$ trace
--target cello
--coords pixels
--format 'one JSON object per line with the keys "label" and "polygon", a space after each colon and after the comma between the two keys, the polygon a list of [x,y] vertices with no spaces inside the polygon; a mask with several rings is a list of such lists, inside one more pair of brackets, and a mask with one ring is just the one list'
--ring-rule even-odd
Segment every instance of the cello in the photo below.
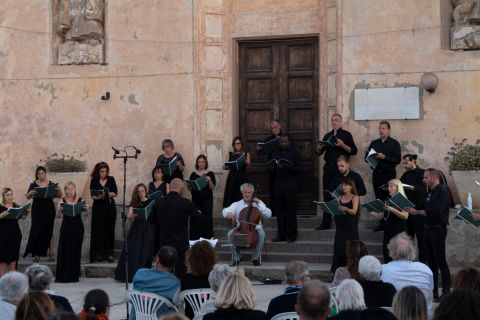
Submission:
{"label": "cello", "polygon": [[250,206],[244,208],[240,211],[238,221],[240,224],[234,231],[232,235],[232,243],[235,247],[242,248],[254,248],[257,246],[259,239],[258,234],[256,231],[256,226],[260,223],[262,216],[259,209],[253,206],[254,201],[252,196],[252,200],[249,205]]}

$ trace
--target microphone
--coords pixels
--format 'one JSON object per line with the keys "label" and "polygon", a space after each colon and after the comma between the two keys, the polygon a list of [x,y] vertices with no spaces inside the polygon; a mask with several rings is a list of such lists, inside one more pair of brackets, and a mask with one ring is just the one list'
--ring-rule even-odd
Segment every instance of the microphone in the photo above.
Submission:
{"label": "microphone", "polygon": [[113,151],[114,149],[115,154],[119,154],[120,152],[120,150],[112,146]]}

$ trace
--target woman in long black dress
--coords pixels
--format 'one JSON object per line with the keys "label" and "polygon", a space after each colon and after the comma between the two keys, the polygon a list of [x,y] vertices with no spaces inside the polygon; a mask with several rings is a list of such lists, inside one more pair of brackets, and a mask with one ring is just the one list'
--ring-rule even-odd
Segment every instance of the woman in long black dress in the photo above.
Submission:
{"label": "woman in long black dress", "polygon": [[[61,283],[78,282],[81,273],[80,269],[81,262],[82,246],[84,234],[84,225],[80,214],[72,217],[63,214],[63,216],[58,243],[58,249],[56,271],[56,277],[55,281]],[[62,203],[65,203],[73,205],[82,201],[82,198],[77,198],[76,187],[74,183],[70,181],[65,184],[64,189],[65,197],[59,202],[57,212],[57,218],[62,218]],[[84,208],[86,211],[86,206]]]}
{"label": "woman in long black dress", "polygon": [[3,188],[1,194],[2,198],[0,208],[0,277],[7,272],[12,271],[17,269],[17,262],[19,258],[19,254],[22,237],[21,231],[17,219],[10,219],[5,217],[9,214],[8,209],[14,207],[19,207],[13,200],[13,191],[9,188]]}
{"label": "woman in long black dress", "polygon": [[334,217],[336,229],[334,243],[334,251],[331,272],[334,273],[338,267],[342,267],[346,265],[346,251],[347,243],[350,241],[359,239],[356,216],[357,217],[359,209],[359,198],[354,181],[350,178],[344,178],[342,186],[343,192],[339,200],[340,205],[339,210],[345,212],[345,215],[335,215]]}
{"label": "woman in long black dress", "polygon": [[[31,207],[31,228],[26,248],[23,256],[24,258],[31,253],[33,257],[33,262],[38,262],[40,257],[47,257],[47,251],[51,243],[53,232],[55,216],[55,206],[52,197],[42,198],[35,198],[36,191],[35,190],[36,187],[45,187],[53,184],[54,183],[48,180],[47,181],[46,168],[42,166],[36,168],[35,177],[35,181],[31,183],[26,194],[26,198],[30,199],[34,198]],[[56,188],[57,192],[56,197],[61,198],[61,191],[57,186]],[[49,260],[53,260],[52,252],[50,252]]]}
{"label": "woman in long black dress", "polygon": [[184,161],[180,153],[175,152],[174,147],[173,141],[170,139],[164,139],[162,142],[162,150],[165,152],[157,158],[156,165],[157,166],[170,163],[173,158],[177,157],[176,167],[172,174],[167,176],[164,171],[164,176],[163,178],[165,182],[170,183],[172,179],[177,178],[183,180],[183,171],[185,167]]}
{"label": "woman in long black dress", "polygon": [[162,171],[161,168],[156,166],[152,171],[152,181],[149,183],[148,188],[148,193],[149,195],[156,192],[160,192],[160,197],[164,197],[168,194],[170,190],[169,187],[169,183],[165,182],[163,179],[164,176]]}
{"label": "woman in long black dress", "polygon": [[[147,222],[146,217],[142,214],[134,214],[133,208],[145,208],[152,200],[147,197],[147,187],[142,183],[136,186],[132,195],[129,211],[127,217],[132,223],[127,237],[128,257],[128,282],[132,281],[134,275],[139,268],[150,268],[152,264],[153,250],[155,239],[154,226]],[[125,271],[125,243],[115,271],[115,280],[124,282],[126,274]]]}
{"label": "woman in long black dress", "polygon": [[[391,206],[385,205],[384,207],[385,211],[386,212],[382,213],[371,212],[372,215],[378,219],[382,219],[386,220],[383,238],[383,258],[385,263],[392,261],[387,248],[389,241],[396,235],[402,232],[407,232],[407,225],[406,221],[408,218],[408,212],[399,210]],[[401,181],[397,179],[393,179],[388,182],[388,191],[391,198],[394,195],[398,192],[405,196],[403,185]]]}
{"label": "woman in long black dress", "polygon": [[117,186],[114,177],[109,175],[109,165],[105,162],[100,162],[95,165],[91,175],[90,189],[95,190],[108,189],[108,193],[106,192],[97,196],[92,196],[93,201],[92,212],[91,232],[90,255],[90,262],[108,260],[108,262],[113,262],[113,252],[115,237],[116,208],[114,199],[117,195]]}
{"label": "woman in long black dress", "polygon": [[228,166],[224,165],[223,168],[225,170],[230,170],[226,181],[223,202],[223,208],[229,207],[232,203],[240,200],[243,198],[240,190],[240,186],[248,181],[246,170],[248,168],[251,166],[250,154],[244,150],[243,143],[241,137],[237,136],[232,141],[233,152],[229,152],[228,156],[226,159],[227,162],[235,161],[239,158],[245,153],[246,155],[245,164],[238,168],[234,167],[232,168]]}
{"label": "woman in long black dress", "polygon": [[197,180],[201,175],[206,175],[207,186],[201,190],[191,190],[192,197],[192,201],[198,211],[199,209],[202,214],[197,216],[191,216],[190,221],[190,240],[196,240],[201,237],[209,239],[213,236],[213,220],[212,216],[213,204],[213,190],[215,189],[216,181],[214,173],[208,170],[208,161],[205,155],[201,154],[197,158],[195,164],[195,171],[191,173],[190,180]]}

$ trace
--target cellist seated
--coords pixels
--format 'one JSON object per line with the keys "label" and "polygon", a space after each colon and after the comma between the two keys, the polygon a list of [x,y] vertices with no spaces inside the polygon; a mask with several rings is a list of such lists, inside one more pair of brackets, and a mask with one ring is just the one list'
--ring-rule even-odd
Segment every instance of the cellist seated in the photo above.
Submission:
{"label": "cellist seated", "polygon": [[[254,266],[260,266],[260,257],[265,239],[265,232],[262,227],[261,220],[254,222],[250,219],[246,219],[245,215],[252,217],[251,212],[253,210],[248,211],[250,205],[260,212],[261,217],[267,218],[271,218],[271,210],[260,200],[254,196],[254,186],[249,183],[243,183],[240,188],[243,198],[243,199],[233,203],[228,207],[223,209],[222,213],[225,218],[231,220],[237,220],[237,226],[228,232],[228,239],[230,243],[234,244],[234,232],[238,231],[242,224],[251,227],[258,236],[258,243],[257,240],[252,255],[252,262]],[[242,256],[237,247],[234,248],[233,263],[232,267],[238,265],[242,260]],[[242,219],[240,219],[241,213],[242,211]]]}

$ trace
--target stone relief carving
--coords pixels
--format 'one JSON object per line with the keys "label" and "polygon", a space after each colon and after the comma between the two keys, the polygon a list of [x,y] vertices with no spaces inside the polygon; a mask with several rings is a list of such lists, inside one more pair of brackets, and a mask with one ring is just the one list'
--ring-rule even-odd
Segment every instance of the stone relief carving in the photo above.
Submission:
{"label": "stone relief carving", "polygon": [[104,23],[105,5],[104,0],[57,0],[56,12],[54,12],[54,19],[56,19],[54,25],[58,43],[58,50],[57,63],[61,65],[70,64],[99,64],[104,62],[104,49],[105,45],[104,30]]}
{"label": "stone relief carving", "polygon": [[453,20],[453,24],[451,28],[451,49],[456,50],[480,50],[480,0],[450,0],[453,7],[453,12],[452,16]]}

